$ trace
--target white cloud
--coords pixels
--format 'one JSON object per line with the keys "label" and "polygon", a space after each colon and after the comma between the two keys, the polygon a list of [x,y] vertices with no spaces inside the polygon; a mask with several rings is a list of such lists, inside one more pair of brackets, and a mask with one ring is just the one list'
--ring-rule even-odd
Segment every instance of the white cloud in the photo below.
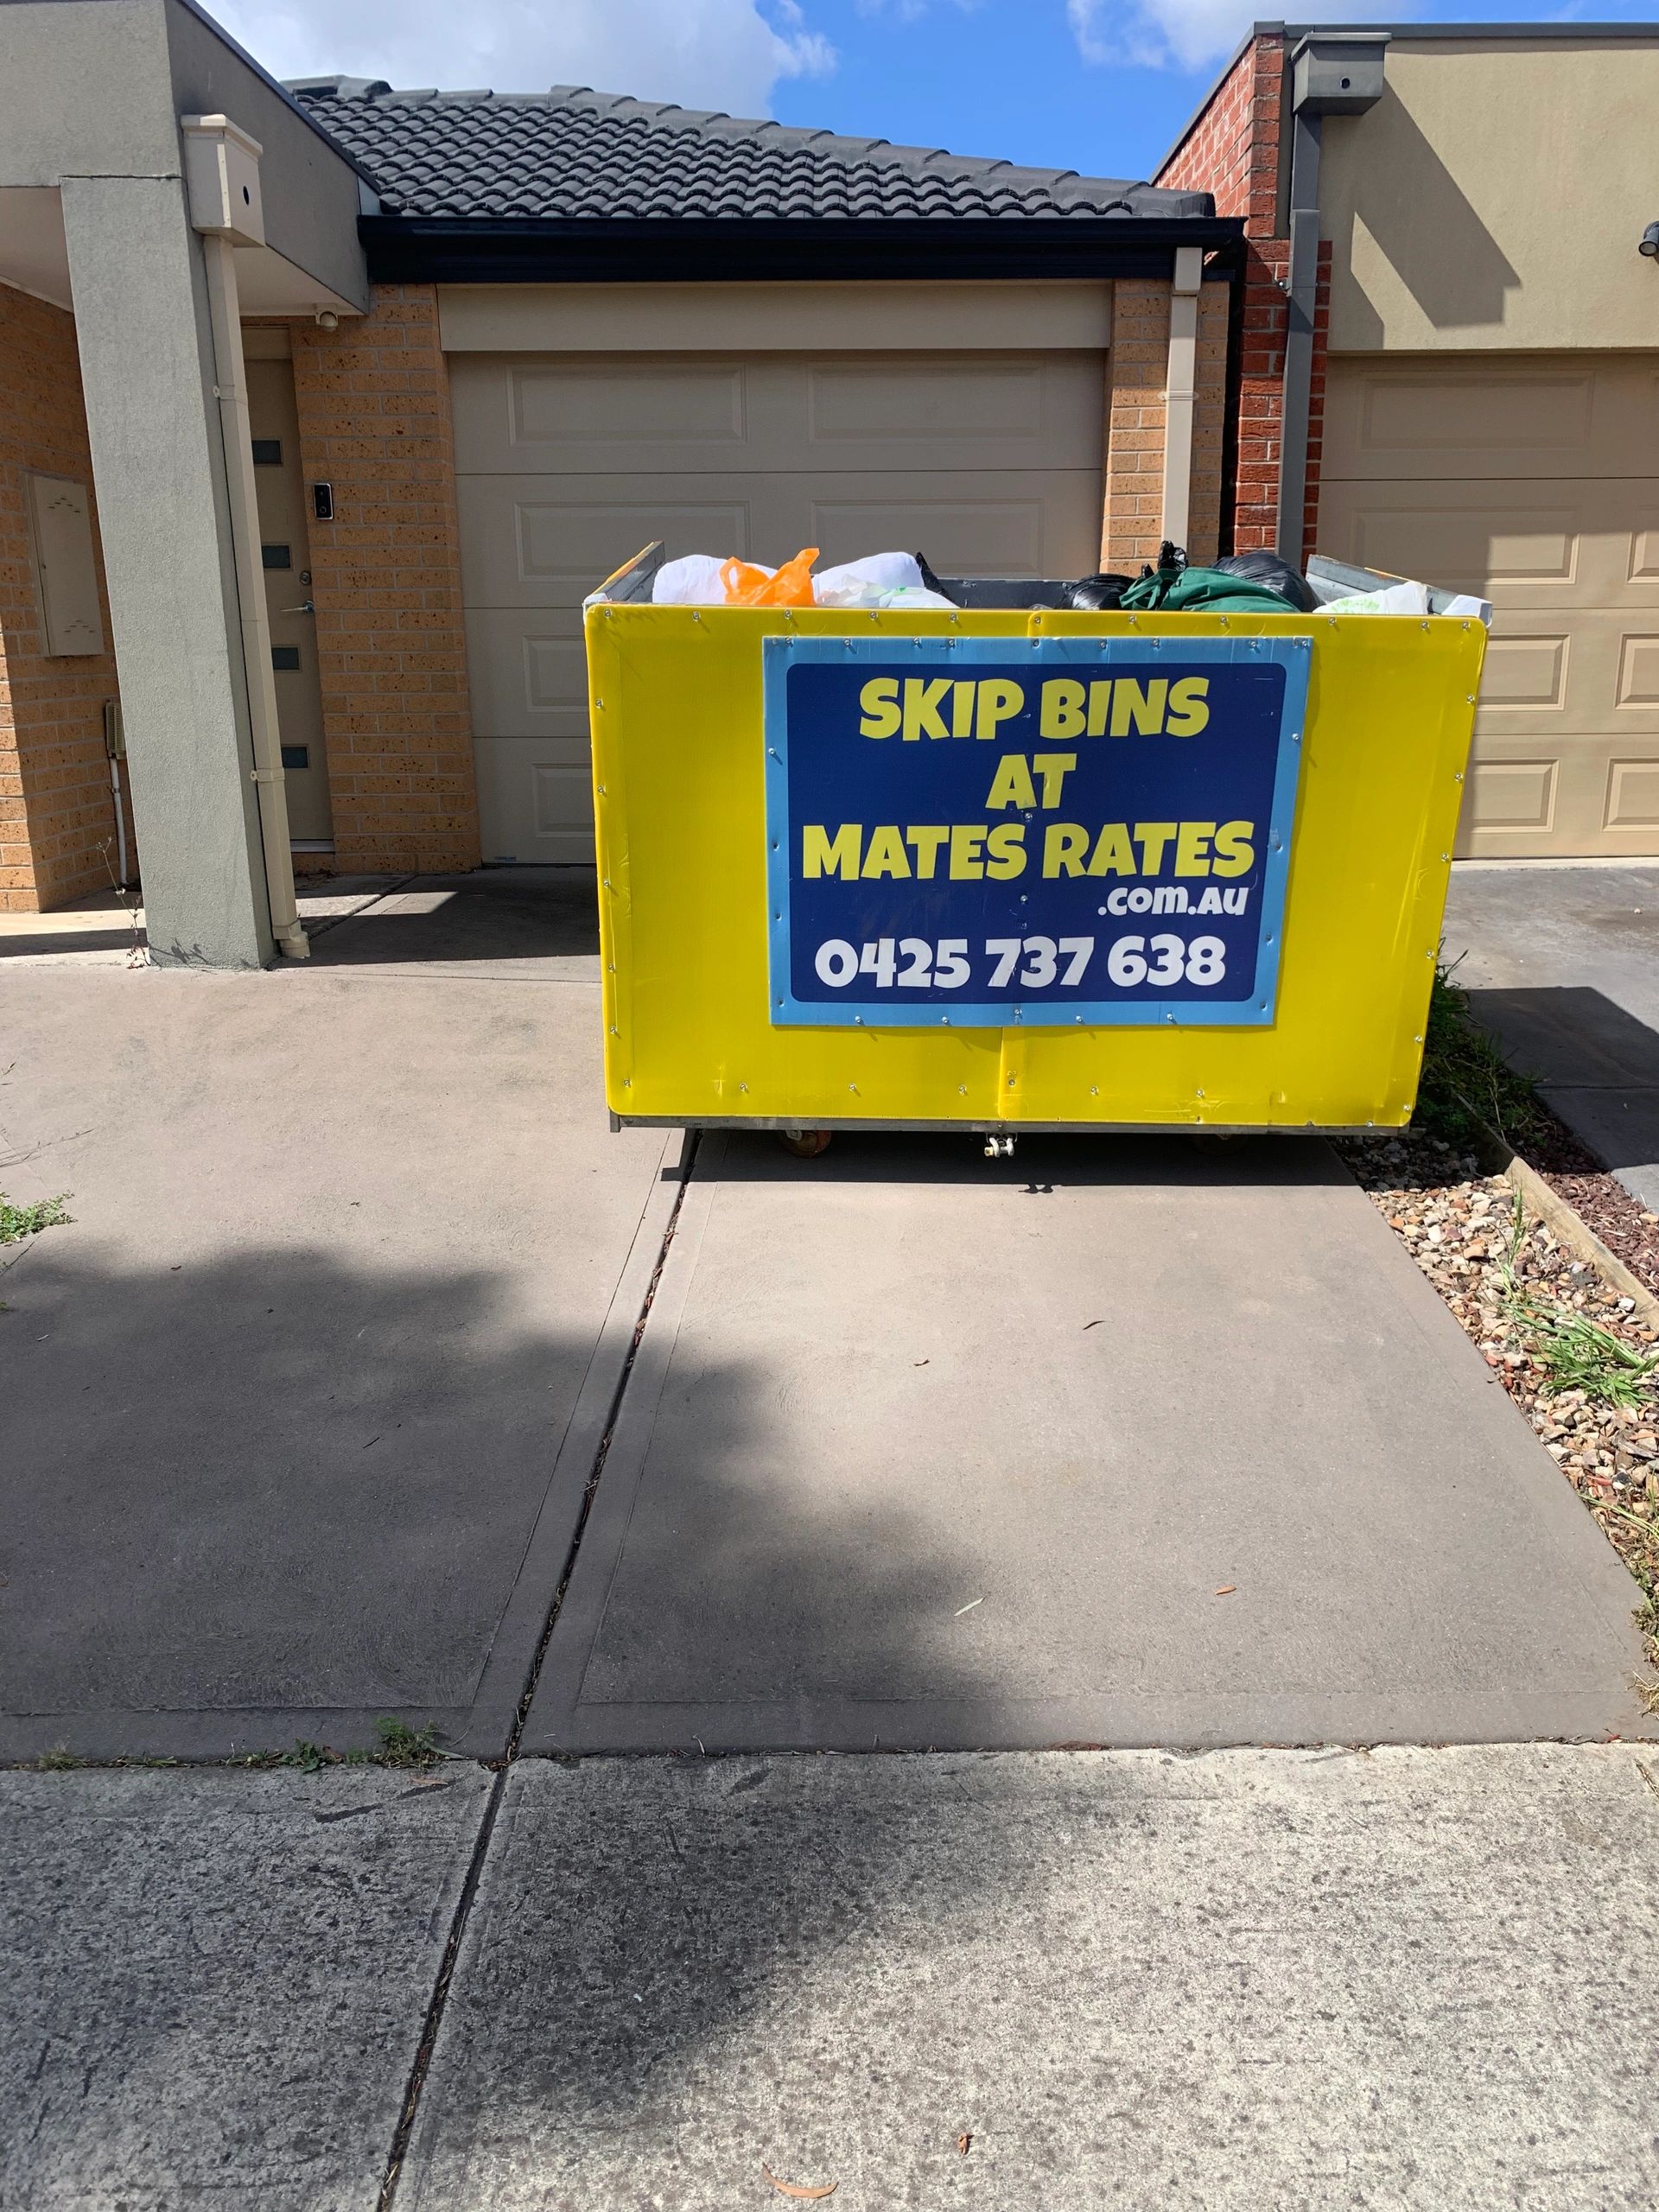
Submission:
{"label": "white cloud", "polygon": [[[1263,14],[1258,0],[1067,0],[1067,13],[1079,51],[1086,62],[1194,70],[1226,60]],[[1420,12],[1411,0],[1380,11],[1375,0],[1325,0],[1317,15],[1321,23],[1376,19],[1381,11],[1395,18]]]}
{"label": "white cloud", "polygon": [[207,0],[218,21],[279,79],[338,73],[388,79],[393,86],[538,92],[561,81],[742,115],[765,115],[780,78],[826,73],[836,63],[828,39],[808,28],[799,0],[777,0],[769,10],[758,0]]}

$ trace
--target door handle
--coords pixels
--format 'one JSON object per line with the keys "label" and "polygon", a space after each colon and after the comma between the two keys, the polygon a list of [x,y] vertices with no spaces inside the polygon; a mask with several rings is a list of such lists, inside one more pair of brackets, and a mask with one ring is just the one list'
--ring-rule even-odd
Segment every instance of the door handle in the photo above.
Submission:
{"label": "door handle", "polygon": [[278,611],[285,613],[302,613],[313,615],[315,611],[314,602],[308,600],[304,603],[280,609]]}

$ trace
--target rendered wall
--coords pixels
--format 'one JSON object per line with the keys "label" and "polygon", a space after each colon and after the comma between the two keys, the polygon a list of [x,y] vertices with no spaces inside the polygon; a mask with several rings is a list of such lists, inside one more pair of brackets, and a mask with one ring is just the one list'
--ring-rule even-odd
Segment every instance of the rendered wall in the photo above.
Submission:
{"label": "rendered wall", "polygon": [[1331,344],[1338,352],[1659,347],[1659,267],[1636,251],[1644,226],[1659,216],[1659,40],[1421,41],[1396,35],[1388,48],[1385,92],[1370,112],[1325,130],[1320,196],[1324,233],[1334,242]]}

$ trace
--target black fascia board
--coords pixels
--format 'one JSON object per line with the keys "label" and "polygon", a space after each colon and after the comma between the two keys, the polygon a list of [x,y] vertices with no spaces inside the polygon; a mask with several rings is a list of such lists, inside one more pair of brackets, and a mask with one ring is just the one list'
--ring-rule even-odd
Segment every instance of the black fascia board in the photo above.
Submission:
{"label": "black fascia board", "polygon": [[937,278],[1090,278],[1169,274],[1177,246],[1197,246],[1227,261],[1236,252],[1244,231],[1242,219],[1207,217],[921,218],[918,219],[429,218],[379,214],[359,219],[371,280],[378,282],[491,283],[906,280]]}

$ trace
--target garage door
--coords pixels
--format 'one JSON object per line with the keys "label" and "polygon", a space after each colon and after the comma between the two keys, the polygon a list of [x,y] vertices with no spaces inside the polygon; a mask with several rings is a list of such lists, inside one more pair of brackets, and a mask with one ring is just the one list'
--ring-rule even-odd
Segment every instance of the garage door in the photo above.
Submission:
{"label": "garage door", "polygon": [[1334,361],[1330,365],[1319,535],[1322,552],[1488,595],[1496,608],[1459,847],[1464,855],[1578,856],[1659,855],[1659,356],[1584,356]]}
{"label": "garage door", "polygon": [[451,360],[463,571],[483,847],[486,860],[590,861],[593,831],[580,601],[607,574],[653,538],[677,552],[734,552],[777,563],[805,544],[820,546],[826,563],[893,547],[923,550],[940,573],[1027,576],[1089,574],[1099,564],[1103,365],[1100,353],[885,354],[861,356],[459,356]]}

